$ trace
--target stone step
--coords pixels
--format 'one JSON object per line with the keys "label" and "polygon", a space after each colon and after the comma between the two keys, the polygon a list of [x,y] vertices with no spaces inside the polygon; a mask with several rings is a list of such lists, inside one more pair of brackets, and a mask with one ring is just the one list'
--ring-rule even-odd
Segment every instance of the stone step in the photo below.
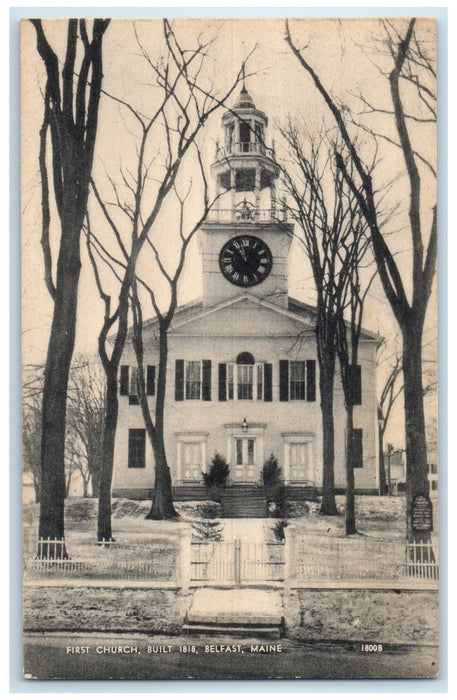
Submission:
{"label": "stone step", "polygon": [[222,501],[222,517],[231,518],[260,518],[267,517],[267,508],[266,501],[262,498],[253,498],[240,500],[229,498]]}
{"label": "stone step", "polygon": [[196,633],[235,634],[242,636],[254,636],[263,635],[273,637],[280,637],[284,624],[284,612],[281,594],[277,591],[259,589],[233,588],[229,589],[199,588],[193,593],[191,605],[184,620],[183,631]]}

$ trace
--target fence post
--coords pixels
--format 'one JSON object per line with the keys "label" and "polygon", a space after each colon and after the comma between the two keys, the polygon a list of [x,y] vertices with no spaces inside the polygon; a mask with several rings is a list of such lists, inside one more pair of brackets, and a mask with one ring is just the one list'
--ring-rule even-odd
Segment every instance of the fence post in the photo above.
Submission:
{"label": "fence post", "polygon": [[192,533],[190,524],[183,527],[181,532],[180,545],[180,553],[179,551],[180,561],[176,571],[178,571],[177,582],[180,586],[183,594],[188,594],[191,576],[191,543]]}
{"label": "fence post", "polygon": [[284,580],[285,588],[289,590],[292,586],[296,584],[297,572],[297,559],[296,532],[295,527],[290,523],[285,530],[284,561]]}
{"label": "fence post", "polygon": [[241,542],[238,538],[234,542],[234,576],[236,585],[240,585],[241,581]]}

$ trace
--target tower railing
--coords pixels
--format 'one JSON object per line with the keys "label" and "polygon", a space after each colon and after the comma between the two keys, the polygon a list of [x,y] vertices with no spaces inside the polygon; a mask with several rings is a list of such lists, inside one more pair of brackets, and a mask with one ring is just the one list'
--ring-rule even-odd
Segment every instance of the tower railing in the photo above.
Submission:
{"label": "tower railing", "polygon": [[257,208],[243,210],[239,208],[223,209],[214,209],[208,214],[207,221],[210,223],[262,223],[287,222],[287,208],[283,206],[276,208],[261,209]]}
{"label": "tower railing", "polygon": [[216,158],[219,159],[232,155],[247,154],[260,154],[266,156],[271,159],[275,160],[275,152],[273,148],[266,147],[263,143],[257,142],[233,142],[221,147],[217,146],[216,153]]}

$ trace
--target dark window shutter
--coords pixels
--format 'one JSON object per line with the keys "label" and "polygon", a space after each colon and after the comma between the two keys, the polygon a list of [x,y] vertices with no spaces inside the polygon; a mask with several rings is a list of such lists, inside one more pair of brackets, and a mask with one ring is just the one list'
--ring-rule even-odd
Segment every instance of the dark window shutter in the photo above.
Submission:
{"label": "dark window shutter", "polygon": [[312,402],[316,401],[316,360],[306,360],[306,399],[308,402]]}
{"label": "dark window shutter", "polygon": [[289,397],[289,360],[280,360],[279,365],[279,401],[288,401]]}
{"label": "dark window shutter", "polygon": [[184,360],[176,360],[175,365],[175,401],[183,401],[184,397]]}
{"label": "dark window shutter", "polygon": [[351,447],[352,463],[353,469],[358,469],[363,468],[363,433],[362,429],[354,428],[352,431],[352,441]]}
{"label": "dark window shutter", "polygon": [[125,396],[129,394],[129,366],[120,366],[120,394]]}
{"label": "dark window shutter", "polygon": [[227,367],[225,363],[220,363],[218,369],[218,397],[219,401],[226,401],[227,398],[226,389]]}
{"label": "dark window shutter", "polygon": [[128,456],[128,468],[145,468],[145,429],[129,429]]}
{"label": "dark window shutter", "polygon": [[264,401],[272,402],[272,364],[266,363],[264,366]]}
{"label": "dark window shutter", "polygon": [[361,373],[361,366],[359,365],[354,366],[350,365],[347,369],[348,382],[350,391],[350,398],[352,405],[361,405],[362,401]]}
{"label": "dark window shutter", "polygon": [[147,365],[146,392],[147,396],[155,396],[155,380],[156,366]]}
{"label": "dark window shutter", "polygon": [[202,400],[207,401],[211,401],[211,360],[202,360]]}

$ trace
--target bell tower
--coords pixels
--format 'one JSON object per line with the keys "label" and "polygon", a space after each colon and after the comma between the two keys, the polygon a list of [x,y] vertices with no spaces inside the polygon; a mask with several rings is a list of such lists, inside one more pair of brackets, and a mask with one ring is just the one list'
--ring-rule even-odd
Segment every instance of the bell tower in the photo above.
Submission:
{"label": "bell tower", "polygon": [[223,145],[216,144],[216,155],[211,170],[215,182],[216,202],[206,221],[200,228],[199,239],[203,260],[203,306],[210,306],[245,292],[264,298],[283,307],[287,307],[287,266],[293,226],[287,222],[287,211],[284,201],[277,202],[276,183],[280,169],[275,159],[274,144],[270,148],[266,144],[266,134],[268,119],[265,113],[257,108],[243,81],[243,86],[238,99],[232,108],[225,112],[222,118]]}

